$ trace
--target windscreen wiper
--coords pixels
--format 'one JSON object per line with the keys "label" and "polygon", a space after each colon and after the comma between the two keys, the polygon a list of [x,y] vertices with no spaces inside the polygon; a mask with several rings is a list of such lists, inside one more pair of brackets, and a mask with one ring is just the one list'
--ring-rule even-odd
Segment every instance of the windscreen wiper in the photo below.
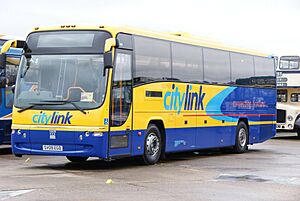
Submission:
{"label": "windscreen wiper", "polygon": [[[48,103],[52,103],[53,105],[56,104],[61,105],[65,104],[69,104],[73,105],[76,109],[80,111],[84,114],[87,114],[86,111],[76,104],[75,102],[63,100],[43,100],[40,102],[44,103],[42,102]],[[60,103],[62,104],[59,104]]]}
{"label": "windscreen wiper", "polygon": [[28,70],[29,70],[30,66],[28,65],[25,70],[21,75],[21,76],[19,77],[24,78]]}
{"label": "windscreen wiper", "polygon": [[27,107],[23,108],[20,110],[17,111],[20,113],[26,110],[33,108],[35,105],[32,104]]}
{"label": "windscreen wiper", "polygon": [[[36,107],[34,106],[45,105],[58,105],[57,103],[47,102],[33,102],[28,104],[30,105],[26,107],[21,109],[22,110],[18,110],[19,114],[20,113],[27,110]],[[59,105],[61,105],[65,104],[63,103],[61,104]]]}

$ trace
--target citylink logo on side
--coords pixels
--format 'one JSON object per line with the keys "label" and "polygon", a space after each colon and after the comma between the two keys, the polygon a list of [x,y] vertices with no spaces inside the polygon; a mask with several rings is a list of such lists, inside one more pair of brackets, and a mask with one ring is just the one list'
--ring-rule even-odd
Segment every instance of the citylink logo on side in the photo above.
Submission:
{"label": "citylink logo on side", "polygon": [[71,118],[74,116],[69,114],[71,113],[69,112],[67,112],[66,115],[62,115],[58,113],[60,112],[53,112],[53,114],[48,115],[44,112],[39,113],[41,114],[36,114],[32,116],[32,122],[35,124],[71,124]]}
{"label": "citylink logo on side", "polygon": [[186,91],[183,93],[179,91],[178,92],[178,87],[173,84],[172,85],[172,91],[168,91],[165,93],[164,100],[164,108],[167,110],[177,110],[177,113],[180,114],[181,110],[204,110],[203,101],[206,93],[203,93],[202,88],[200,85],[199,92],[192,92],[193,89],[191,84],[186,86]]}

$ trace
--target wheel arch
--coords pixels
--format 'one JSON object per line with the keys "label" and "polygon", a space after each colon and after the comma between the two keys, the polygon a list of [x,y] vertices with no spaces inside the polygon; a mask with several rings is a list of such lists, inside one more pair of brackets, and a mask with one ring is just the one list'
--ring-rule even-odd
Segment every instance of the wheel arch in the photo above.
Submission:
{"label": "wheel arch", "polygon": [[246,124],[248,132],[248,135],[247,144],[249,144],[250,135],[250,131],[249,122],[247,118],[245,117],[240,117],[237,125],[238,126],[240,122],[244,122]]}
{"label": "wheel arch", "polygon": [[162,154],[165,153],[166,141],[166,134],[164,121],[161,119],[151,119],[148,124],[148,126],[151,124],[153,124],[157,126],[161,134],[163,144],[162,149]]}
{"label": "wheel arch", "polygon": [[300,119],[299,121],[300,117],[300,113],[298,114],[297,115],[294,121],[294,128],[299,130],[300,128]]}

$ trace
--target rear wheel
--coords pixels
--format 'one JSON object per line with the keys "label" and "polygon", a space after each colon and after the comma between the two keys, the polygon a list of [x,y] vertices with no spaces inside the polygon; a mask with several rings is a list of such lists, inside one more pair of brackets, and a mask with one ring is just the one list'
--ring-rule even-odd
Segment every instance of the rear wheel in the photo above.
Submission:
{"label": "rear wheel", "polygon": [[148,127],[147,132],[145,139],[144,148],[144,152],[143,157],[145,164],[151,165],[157,163],[161,155],[162,150],[162,146],[161,135],[159,130],[156,125],[152,124],[151,123]]}
{"label": "rear wheel", "polygon": [[71,162],[84,162],[89,158],[87,157],[78,157],[70,156],[66,156],[67,159]]}
{"label": "rear wheel", "polygon": [[233,147],[233,151],[236,153],[241,153],[245,152],[248,148],[248,137],[249,135],[247,126],[244,122],[240,121],[238,125],[236,131],[236,137],[235,146]]}

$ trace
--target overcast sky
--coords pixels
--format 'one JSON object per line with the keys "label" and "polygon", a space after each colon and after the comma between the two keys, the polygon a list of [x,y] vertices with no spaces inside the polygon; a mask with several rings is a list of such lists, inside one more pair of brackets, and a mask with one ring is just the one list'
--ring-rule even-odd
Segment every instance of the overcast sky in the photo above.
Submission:
{"label": "overcast sky", "polygon": [[253,49],[272,54],[300,54],[300,32],[298,19],[300,19],[300,0],[294,0],[193,0],[108,0],[0,0],[1,14],[2,18],[1,23],[0,33],[17,36],[24,37],[30,32],[33,27],[55,25],[69,24],[92,25],[126,25],[158,31],[167,32],[175,32],[179,31],[217,39],[221,41],[235,46]]}

